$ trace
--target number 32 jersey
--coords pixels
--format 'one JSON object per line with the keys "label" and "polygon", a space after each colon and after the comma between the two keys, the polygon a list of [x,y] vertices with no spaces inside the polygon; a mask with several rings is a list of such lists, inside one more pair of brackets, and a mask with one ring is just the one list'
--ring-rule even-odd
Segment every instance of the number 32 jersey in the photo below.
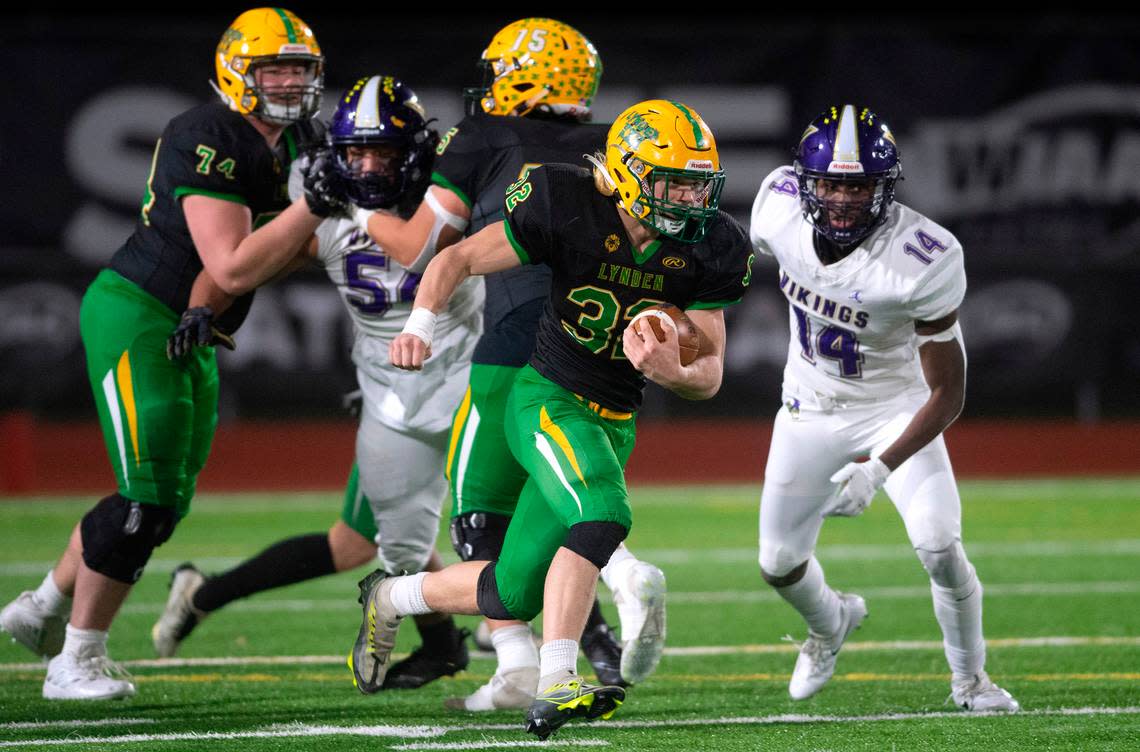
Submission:
{"label": "number 32 jersey", "polygon": [[797,179],[790,166],[773,171],[762,183],[752,209],[750,237],[756,251],[773,256],[779,264],[778,286],[789,302],[790,344],[784,379],[785,390],[793,395],[809,392],[839,401],[879,399],[927,389],[918,357],[914,321],[935,321],[960,307],[966,288],[963,248],[949,231],[906,206],[894,202],[888,210],[886,221],[845,258],[828,266],[819,261],[813,245],[813,228],[802,214]]}

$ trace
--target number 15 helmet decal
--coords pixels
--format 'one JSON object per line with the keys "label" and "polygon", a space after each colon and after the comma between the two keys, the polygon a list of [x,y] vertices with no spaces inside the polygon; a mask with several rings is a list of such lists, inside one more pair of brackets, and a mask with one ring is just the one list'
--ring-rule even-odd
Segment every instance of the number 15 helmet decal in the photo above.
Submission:
{"label": "number 15 helmet decal", "polygon": [[479,112],[495,115],[524,116],[534,112],[586,119],[602,74],[602,62],[592,43],[576,29],[557,20],[542,18],[526,18],[509,24],[496,33],[482,54],[479,66],[482,79],[481,86],[467,89],[464,93],[469,115]]}

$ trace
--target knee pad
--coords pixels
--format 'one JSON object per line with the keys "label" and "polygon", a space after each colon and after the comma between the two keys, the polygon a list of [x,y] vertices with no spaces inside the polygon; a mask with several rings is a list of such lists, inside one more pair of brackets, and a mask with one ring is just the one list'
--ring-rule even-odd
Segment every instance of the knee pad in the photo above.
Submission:
{"label": "knee pad", "polygon": [[453,548],[458,556],[464,561],[494,561],[498,559],[502,550],[507,530],[511,518],[505,515],[483,512],[472,512],[454,516],[450,523],[450,535]]}
{"label": "knee pad", "polygon": [[945,588],[957,588],[967,583],[975,571],[966,556],[960,541],[954,541],[949,547],[936,551],[931,551],[923,549],[915,549],[918,557],[935,585]]}
{"label": "knee pad", "polygon": [[132,501],[116,493],[103,499],[83,517],[80,525],[84,564],[90,569],[119,582],[133,584],[138,580],[154,549],[169,539],[178,520],[175,509]]}
{"label": "knee pad", "polygon": [[800,581],[803,577],[807,570],[810,560],[795,567],[786,573],[778,575],[771,573],[766,569],[761,566],[761,574],[766,583],[775,588],[787,587]]}
{"label": "knee pad", "polygon": [[599,570],[605,566],[614,552],[627,536],[629,531],[625,526],[609,521],[587,521],[575,524],[570,529],[563,546],[594,564]]}
{"label": "knee pad", "polygon": [[495,562],[491,561],[480,572],[477,588],[477,604],[482,614],[490,619],[505,620],[513,620],[517,618],[506,608],[501,599],[495,576]]}
{"label": "knee pad", "polygon": [[804,564],[809,561],[813,553],[810,548],[805,551],[793,549],[774,542],[762,540],[760,544],[759,561],[760,568],[765,580],[771,583],[770,577],[779,579],[792,576],[795,571],[799,569],[799,576],[802,577]]}

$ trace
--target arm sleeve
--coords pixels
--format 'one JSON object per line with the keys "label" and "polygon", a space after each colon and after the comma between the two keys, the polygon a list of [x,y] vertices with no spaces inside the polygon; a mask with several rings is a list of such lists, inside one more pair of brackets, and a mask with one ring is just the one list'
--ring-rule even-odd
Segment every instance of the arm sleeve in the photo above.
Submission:
{"label": "arm sleeve", "polygon": [[545,166],[532,169],[525,177],[509,187],[504,197],[505,213],[504,228],[508,238],[523,264],[549,262],[555,240],[553,229],[550,170]]}
{"label": "arm sleeve", "polygon": [[929,270],[919,281],[910,299],[910,310],[914,319],[920,321],[932,321],[943,317],[960,307],[964,297],[967,284],[964,266],[964,254],[961,245],[955,240],[945,253],[939,254]]}
{"label": "arm sleeve", "polygon": [[238,142],[231,134],[221,132],[217,133],[200,130],[182,130],[168,133],[168,143],[163,146],[167,151],[164,157],[173,195],[176,199],[191,194],[204,195],[241,204],[248,204],[246,197],[249,193],[247,184],[253,177],[254,165],[245,158]]}
{"label": "arm sleeve", "polygon": [[751,281],[751,268],[755,257],[748,236],[743,227],[727,214],[721,212],[718,217],[717,224],[709,234],[710,262],[697,287],[696,300],[687,308],[710,309],[720,308],[739,302]]}

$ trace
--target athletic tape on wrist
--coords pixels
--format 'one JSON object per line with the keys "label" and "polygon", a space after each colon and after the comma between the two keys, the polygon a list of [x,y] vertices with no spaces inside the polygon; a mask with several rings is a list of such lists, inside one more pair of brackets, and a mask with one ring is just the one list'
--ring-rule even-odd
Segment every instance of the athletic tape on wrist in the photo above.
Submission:
{"label": "athletic tape on wrist", "polygon": [[412,310],[403,328],[402,333],[411,334],[421,339],[426,345],[430,345],[432,341],[437,315],[429,309],[424,307],[417,307]]}

